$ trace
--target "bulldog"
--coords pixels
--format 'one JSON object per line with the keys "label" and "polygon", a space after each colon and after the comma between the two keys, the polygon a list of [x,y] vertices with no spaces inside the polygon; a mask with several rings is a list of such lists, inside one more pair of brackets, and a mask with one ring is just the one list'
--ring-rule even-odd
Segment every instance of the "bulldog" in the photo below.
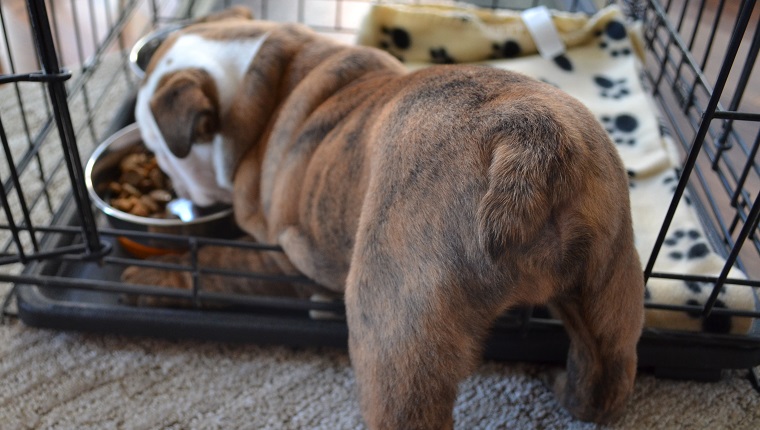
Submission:
{"label": "bulldog", "polygon": [[[299,25],[256,21],[243,9],[234,9],[177,31],[160,46],[149,65],[138,96],[136,116],[145,141],[173,181],[177,192],[201,204],[232,202],[237,223],[255,241],[279,245],[285,252],[251,260],[238,258],[234,249],[211,248],[201,259],[234,261],[277,273],[306,275],[324,289],[344,297],[349,335],[349,355],[355,371],[363,417],[371,429],[450,429],[458,382],[476,367],[490,326],[505,310],[521,305],[546,305],[562,319],[571,340],[566,371],[553,382],[560,402],[579,419],[598,422],[613,420],[623,409],[634,385],[637,363],[636,346],[642,329],[644,285],[639,258],[634,248],[626,174],[613,144],[592,114],[576,100],[553,87],[521,75],[482,66],[436,66],[409,73],[393,56],[374,48],[343,45]],[[190,277],[160,275],[163,285],[189,289]],[[149,269],[132,267],[124,275],[145,282]]]}

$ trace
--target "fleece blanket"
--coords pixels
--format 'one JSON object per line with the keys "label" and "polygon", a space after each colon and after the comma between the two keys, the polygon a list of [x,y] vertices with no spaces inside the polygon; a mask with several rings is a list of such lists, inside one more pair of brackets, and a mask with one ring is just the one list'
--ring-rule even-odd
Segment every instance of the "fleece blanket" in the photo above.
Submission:
{"label": "fleece blanket", "polygon": [[[520,12],[485,9],[459,3],[431,4],[388,4],[374,5],[363,24],[358,37],[359,44],[383,48],[413,68],[439,63],[479,62],[490,66],[518,71],[561,88],[580,100],[596,115],[616,145],[628,172],[636,245],[643,264],[648,261],[678,181],[679,154],[656,113],[656,106],[639,79],[643,55],[642,48],[634,26],[628,24],[619,8],[611,5],[592,16],[551,11],[550,17],[557,34],[565,48],[564,52],[547,58],[538,55],[539,48]],[[726,261],[712,250],[687,194],[681,201],[654,268],[656,272],[680,274],[718,276]],[[747,333],[752,327],[752,318],[713,314],[705,319],[697,312],[687,312],[646,309],[646,326],[652,328],[723,333]],[[652,278],[647,284],[645,301],[658,304],[698,306],[704,305],[712,290],[712,284]],[[752,288],[727,284],[720,293],[715,307],[755,311],[756,299]],[[728,277],[743,279],[747,277],[740,271],[734,268]]]}

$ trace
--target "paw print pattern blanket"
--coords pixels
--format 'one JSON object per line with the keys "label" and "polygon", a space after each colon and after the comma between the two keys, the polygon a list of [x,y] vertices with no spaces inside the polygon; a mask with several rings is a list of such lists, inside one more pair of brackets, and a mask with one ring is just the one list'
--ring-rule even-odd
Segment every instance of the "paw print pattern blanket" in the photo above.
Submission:
{"label": "paw print pattern blanket", "polygon": [[[602,10],[593,16],[552,12],[552,21],[566,48],[565,53],[548,60],[537,55],[537,48],[519,13],[478,8],[460,3],[434,4],[378,4],[372,8],[360,31],[358,43],[384,49],[414,68],[436,63],[478,62],[523,73],[561,88],[586,104],[604,126],[618,149],[628,172],[636,245],[644,265],[648,261],[678,180],[679,153],[658,118],[655,105],[639,79],[642,50],[634,31],[627,26],[620,10],[614,6]],[[655,272],[679,274],[717,276],[726,261],[711,249],[689,199],[687,195],[682,200],[654,268]],[[646,326],[651,328],[722,333],[747,333],[754,322],[749,318],[714,314],[705,320],[698,312],[671,311],[648,308],[646,312]],[[712,290],[712,284],[651,278],[646,287],[646,301],[653,304],[699,306],[705,303]],[[753,311],[756,307],[756,299],[752,288],[727,284],[720,293],[715,307]],[[735,268],[728,277],[744,279],[745,275]]]}

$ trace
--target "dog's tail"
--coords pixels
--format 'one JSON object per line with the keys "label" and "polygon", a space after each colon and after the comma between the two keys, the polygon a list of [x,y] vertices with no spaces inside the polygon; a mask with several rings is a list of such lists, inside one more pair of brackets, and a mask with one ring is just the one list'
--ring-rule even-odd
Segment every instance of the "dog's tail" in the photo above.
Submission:
{"label": "dog's tail", "polygon": [[514,110],[508,121],[501,121],[501,127],[492,146],[490,165],[488,169],[488,188],[477,208],[479,241],[494,261],[511,246],[519,246],[532,240],[550,220],[551,213],[560,203],[568,198],[575,175],[571,170],[572,146],[573,140],[567,134],[567,130],[549,113],[540,114],[534,108],[525,110]]}

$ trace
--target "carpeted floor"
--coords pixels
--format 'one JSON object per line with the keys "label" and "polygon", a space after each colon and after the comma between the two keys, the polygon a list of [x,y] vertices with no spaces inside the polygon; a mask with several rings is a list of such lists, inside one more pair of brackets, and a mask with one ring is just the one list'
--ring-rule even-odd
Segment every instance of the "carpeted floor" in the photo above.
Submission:
{"label": "carpeted floor", "polygon": [[[14,321],[0,327],[0,429],[355,429],[363,427],[354,393],[354,379],[346,352],[326,349],[297,350],[288,348],[206,342],[170,341],[80,334],[33,329]],[[666,381],[644,374],[638,376],[635,394],[624,416],[609,429],[760,429],[760,396],[747,380],[745,371],[727,373],[720,383],[705,383]],[[574,420],[559,406],[550,390],[542,382],[549,368],[537,365],[485,362],[470,379],[462,383],[455,411],[456,429],[589,429],[597,427]]]}

